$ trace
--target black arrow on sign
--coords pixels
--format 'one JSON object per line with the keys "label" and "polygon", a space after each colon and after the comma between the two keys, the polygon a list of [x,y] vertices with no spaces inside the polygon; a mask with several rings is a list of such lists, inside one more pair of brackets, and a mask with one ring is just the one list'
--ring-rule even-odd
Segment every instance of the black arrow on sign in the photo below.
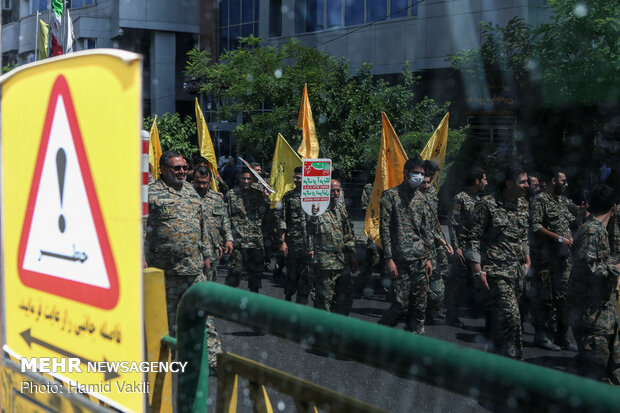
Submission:
{"label": "black arrow on sign", "polygon": [[[20,334],[29,347],[30,348],[33,343],[37,344],[54,352],[69,358],[77,358],[84,364],[90,363],[94,363],[94,361],[87,359],[63,349],[52,344],[44,341],[40,339],[33,337],[31,333],[31,329],[27,329]],[[104,381],[106,381],[120,377],[120,376],[117,372],[108,370],[104,372]],[[107,362],[106,358],[103,360]]]}

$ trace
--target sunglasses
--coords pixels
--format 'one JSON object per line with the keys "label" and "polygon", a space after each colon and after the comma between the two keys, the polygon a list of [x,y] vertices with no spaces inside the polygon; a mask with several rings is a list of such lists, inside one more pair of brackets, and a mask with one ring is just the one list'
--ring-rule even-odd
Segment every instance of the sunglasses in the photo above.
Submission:
{"label": "sunglasses", "polygon": [[166,167],[178,172],[179,171],[187,171],[189,170],[189,166],[187,165],[180,165],[170,166],[166,165]]}

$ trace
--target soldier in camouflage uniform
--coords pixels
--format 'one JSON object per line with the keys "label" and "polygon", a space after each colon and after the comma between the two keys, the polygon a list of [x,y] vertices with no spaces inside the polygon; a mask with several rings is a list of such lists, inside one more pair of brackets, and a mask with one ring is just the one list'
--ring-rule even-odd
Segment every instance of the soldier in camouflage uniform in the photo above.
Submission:
{"label": "soldier in camouflage uniform", "polygon": [[[308,218],[307,226],[308,234],[312,236],[312,242],[310,254],[313,258],[315,263],[314,282],[315,291],[314,306],[321,309],[347,315],[350,311],[353,299],[353,288],[350,271],[347,267],[348,264],[354,272],[357,268],[357,263],[353,230],[345,206],[338,202],[341,189],[340,181],[332,178],[331,183],[330,204],[327,210],[319,216],[313,215]],[[315,215],[318,211],[318,206],[313,206],[312,211]]]}
{"label": "soldier in camouflage uniform", "polygon": [[296,294],[296,303],[307,305],[310,286],[308,278],[308,273],[310,262],[309,255],[311,239],[307,232],[307,215],[301,207],[301,189],[302,171],[301,167],[295,167],[293,177],[295,188],[284,195],[282,199],[282,208],[278,217],[277,225],[279,232],[279,238],[280,244],[279,251],[286,260],[287,278],[284,291],[286,300],[291,302],[292,296]]}
{"label": "soldier in camouflage uniform", "polygon": [[566,323],[572,327],[577,339],[579,353],[575,359],[578,373],[597,380],[602,380],[615,385],[620,385],[620,343],[618,327],[619,323],[617,306],[620,265],[611,257],[606,224],[615,211],[614,198],[612,189],[602,183],[591,190],[590,215],[576,233],[574,245],[573,266],[569,282],[566,312]]}
{"label": "soldier in camouflage uniform", "polygon": [[261,287],[261,281],[264,264],[264,249],[262,229],[263,216],[268,212],[269,206],[264,193],[251,187],[252,176],[250,171],[246,169],[240,174],[238,186],[227,192],[225,199],[230,219],[234,242],[234,249],[229,267],[229,271],[225,281],[227,285],[237,287],[240,283],[242,272],[246,271],[248,275],[248,286],[251,292],[257,292]]}
{"label": "soldier in camouflage uniform", "polygon": [[426,309],[429,278],[432,273],[432,264],[430,260],[430,250],[434,237],[428,230],[432,218],[424,196],[418,189],[423,182],[424,170],[423,161],[418,157],[407,160],[403,169],[403,182],[399,185],[384,191],[381,197],[380,220],[380,236],[382,244],[387,275],[393,279],[394,301],[378,322],[382,325],[396,326],[403,315],[408,314],[405,329],[420,334],[424,334],[424,321]]}
{"label": "soldier in camouflage uniform", "polygon": [[472,216],[475,205],[479,200],[478,194],[484,190],[487,184],[486,174],[484,170],[480,168],[473,168],[469,174],[466,183],[466,190],[457,194],[454,198],[448,227],[452,246],[455,252],[453,256],[453,266],[446,282],[445,301],[447,312],[447,324],[456,327],[463,327],[463,323],[458,317],[458,313],[459,301],[465,293],[469,271],[466,260],[463,254],[466,234],[472,219]]}
{"label": "soldier in camouflage uniform", "polygon": [[220,192],[209,189],[211,181],[211,173],[206,166],[198,166],[194,172],[194,177],[192,184],[199,195],[203,200],[203,211],[210,241],[213,248],[210,252],[211,267],[207,275],[209,281],[216,281],[216,268],[223,254],[230,255],[233,250],[233,240],[228,212],[222,196]]}
{"label": "soldier in camouflage uniform", "polygon": [[491,335],[496,352],[514,358],[522,358],[522,332],[518,304],[520,291],[518,285],[520,280],[528,270],[530,265],[528,235],[528,202],[524,199],[528,188],[527,173],[518,164],[508,164],[504,171],[504,180],[499,192],[482,198],[475,206],[472,222],[466,236],[464,256],[468,260],[477,287],[488,291],[488,308],[491,313]]}
{"label": "soldier in camouflage uniform", "polygon": [[[532,264],[536,271],[536,275],[534,280],[536,293],[532,308],[533,322],[536,332],[533,344],[548,350],[558,351],[562,348],[572,351],[577,351],[576,345],[570,337],[568,330],[563,321],[566,294],[571,268],[571,249],[573,241],[571,230],[576,218],[569,210],[565,202],[558,198],[565,193],[568,186],[566,176],[562,169],[556,167],[551,169],[547,178],[547,191],[540,193],[530,200],[530,229],[533,234],[532,241]],[[557,333],[554,344],[552,336],[554,320],[557,324]]]}
{"label": "soldier in camouflage uniform", "polygon": [[[212,247],[205,231],[202,201],[190,184],[185,181],[188,169],[186,162],[180,154],[174,151],[163,152],[160,160],[161,172],[160,178],[149,185],[149,214],[145,242],[145,256],[147,265],[164,270],[169,329],[171,335],[175,335],[176,314],[179,301],[184,292],[194,283],[205,281],[210,265],[209,252]],[[216,354],[221,352],[221,345],[212,318],[208,318],[207,323],[209,355],[209,365],[214,368],[216,361]]]}
{"label": "soldier in camouflage uniform", "polygon": [[614,214],[610,220],[608,225],[609,239],[611,251],[612,256],[616,257],[620,257],[620,205],[618,205],[616,210]]}
{"label": "soldier in camouflage uniform", "polygon": [[[367,238],[366,251],[366,257],[364,265],[364,271],[359,274],[355,282],[355,294],[356,298],[361,298],[365,287],[366,287],[372,275],[374,269],[380,264],[381,258],[381,251],[377,244]],[[366,214],[371,196],[373,187],[373,184],[367,183],[363,189],[361,199],[361,210],[363,219],[365,220]],[[379,270],[380,274],[382,271],[380,268]]]}
{"label": "soldier in camouflage uniform", "polygon": [[423,183],[420,187],[420,191],[425,195],[431,214],[430,228],[427,231],[434,234],[434,241],[431,247],[431,259],[433,272],[429,280],[429,287],[425,320],[427,325],[433,324],[435,317],[441,317],[440,312],[444,302],[445,282],[449,270],[448,261],[448,255],[452,255],[453,251],[444,238],[443,232],[438,219],[438,199],[436,187],[430,184],[439,168],[435,162],[426,160],[425,163],[425,174]]}

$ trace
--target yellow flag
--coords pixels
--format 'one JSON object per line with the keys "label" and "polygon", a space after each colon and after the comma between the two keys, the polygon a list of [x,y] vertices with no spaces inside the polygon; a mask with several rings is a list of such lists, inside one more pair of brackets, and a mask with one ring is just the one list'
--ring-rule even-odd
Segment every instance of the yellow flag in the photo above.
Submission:
{"label": "yellow flag", "polygon": [[444,165],[447,145],[448,128],[449,120],[449,113],[448,111],[420,154],[420,157],[424,160],[432,160],[440,167],[432,182],[438,190],[439,188],[439,183],[442,169]]}
{"label": "yellow flag", "polygon": [[302,142],[297,152],[300,154],[303,159],[313,159],[319,157],[319,145],[317,137],[313,118],[307,91],[307,84],[305,84],[302,99],[298,120],[298,128],[302,129]]}
{"label": "yellow flag", "polygon": [[200,151],[200,155],[209,161],[209,169],[212,175],[210,186],[211,189],[217,191],[217,185],[216,181],[217,171],[217,160],[215,154],[213,145],[202,110],[199,105],[197,98],[195,98],[195,110],[197,126],[198,144]]}
{"label": "yellow flag", "polygon": [[162,153],[157,126],[156,123],[157,115],[156,115],[151,128],[150,132],[149,155],[149,162],[152,176],[156,181],[160,174],[160,166],[159,164]]}
{"label": "yellow flag", "polygon": [[375,179],[365,218],[364,231],[368,238],[381,247],[379,230],[380,218],[380,201],[382,193],[386,190],[402,183],[403,179],[403,167],[408,158],[397,135],[394,130],[386,114],[382,111],[382,131],[380,148]]}
{"label": "yellow flag", "polygon": [[47,58],[48,47],[49,31],[49,25],[42,20],[40,18],[39,21],[38,46],[38,59],[36,60],[41,60]]}
{"label": "yellow flag", "polygon": [[273,158],[270,179],[270,186],[274,189],[274,193],[270,195],[271,205],[271,209],[275,208],[277,202],[280,202],[285,193],[295,188],[293,180],[293,172],[296,167],[302,167],[302,162],[299,156],[290,146],[280,133],[278,136]]}

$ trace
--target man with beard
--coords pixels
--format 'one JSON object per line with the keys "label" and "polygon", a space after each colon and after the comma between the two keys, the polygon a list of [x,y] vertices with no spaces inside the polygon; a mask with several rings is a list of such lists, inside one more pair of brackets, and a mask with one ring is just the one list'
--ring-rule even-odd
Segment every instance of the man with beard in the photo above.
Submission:
{"label": "man with beard", "polygon": [[528,174],[528,181],[529,187],[527,199],[530,200],[540,193],[545,185],[541,181],[541,177],[539,173],[535,171],[529,171]]}
{"label": "man with beard", "polygon": [[470,225],[475,204],[479,201],[479,195],[485,188],[487,184],[486,172],[482,169],[478,167],[474,167],[470,172],[465,183],[467,188],[455,196],[453,202],[449,225],[450,238],[454,251],[452,271],[450,273],[446,282],[445,301],[447,312],[446,324],[457,327],[463,327],[463,323],[458,317],[459,300],[465,293],[469,271],[463,252],[465,241],[465,235]]}
{"label": "man with beard", "polygon": [[[530,229],[534,235],[532,260],[536,274],[535,278],[536,292],[533,302],[532,310],[533,322],[536,332],[534,340],[534,344],[542,348],[557,351],[561,348],[572,351],[577,351],[576,346],[569,335],[568,328],[564,323],[565,300],[571,268],[571,251],[573,240],[570,227],[574,223],[576,218],[569,210],[566,203],[560,198],[566,193],[568,182],[563,168],[554,167],[549,170],[547,178],[547,191],[539,194],[532,199],[530,207]],[[557,334],[552,338],[554,320],[557,325]]]}
{"label": "man with beard", "polygon": [[264,249],[262,229],[263,216],[268,212],[269,206],[264,193],[252,187],[252,173],[246,168],[241,173],[239,179],[239,185],[227,192],[225,199],[230,219],[234,242],[234,248],[226,281],[227,285],[237,287],[240,283],[242,272],[248,272],[248,286],[250,291],[258,292],[261,287],[264,264]]}
{"label": "man with beard", "polygon": [[527,173],[520,165],[511,163],[504,168],[499,191],[483,198],[476,204],[471,224],[466,238],[464,255],[470,265],[476,287],[488,291],[488,300],[487,305],[491,315],[491,333],[495,352],[513,358],[522,358],[522,333],[518,303],[519,299],[519,281],[528,270],[530,265],[528,235],[528,204],[525,198],[528,188]]}
{"label": "man with beard", "polygon": [[[164,270],[169,330],[171,335],[176,335],[176,315],[178,304],[184,292],[194,283],[205,281],[211,265],[209,256],[212,246],[206,232],[206,226],[201,199],[189,183],[185,179],[189,169],[186,161],[177,151],[165,151],[160,158],[161,173],[160,178],[149,185],[149,214],[147,223],[145,243],[145,254],[146,264]],[[209,352],[209,366],[215,367],[217,353],[221,352],[221,345],[212,318],[207,318],[207,325]]]}
{"label": "man with beard", "polygon": [[203,211],[207,228],[207,234],[210,238],[210,242],[213,248],[210,252],[211,268],[207,275],[208,281],[215,281],[216,277],[216,268],[223,254],[230,255],[233,250],[233,240],[230,223],[230,219],[222,196],[220,192],[209,189],[212,177],[209,169],[205,166],[198,166],[194,172],[194,177],[192,184],[194,188],[203,201]]}

